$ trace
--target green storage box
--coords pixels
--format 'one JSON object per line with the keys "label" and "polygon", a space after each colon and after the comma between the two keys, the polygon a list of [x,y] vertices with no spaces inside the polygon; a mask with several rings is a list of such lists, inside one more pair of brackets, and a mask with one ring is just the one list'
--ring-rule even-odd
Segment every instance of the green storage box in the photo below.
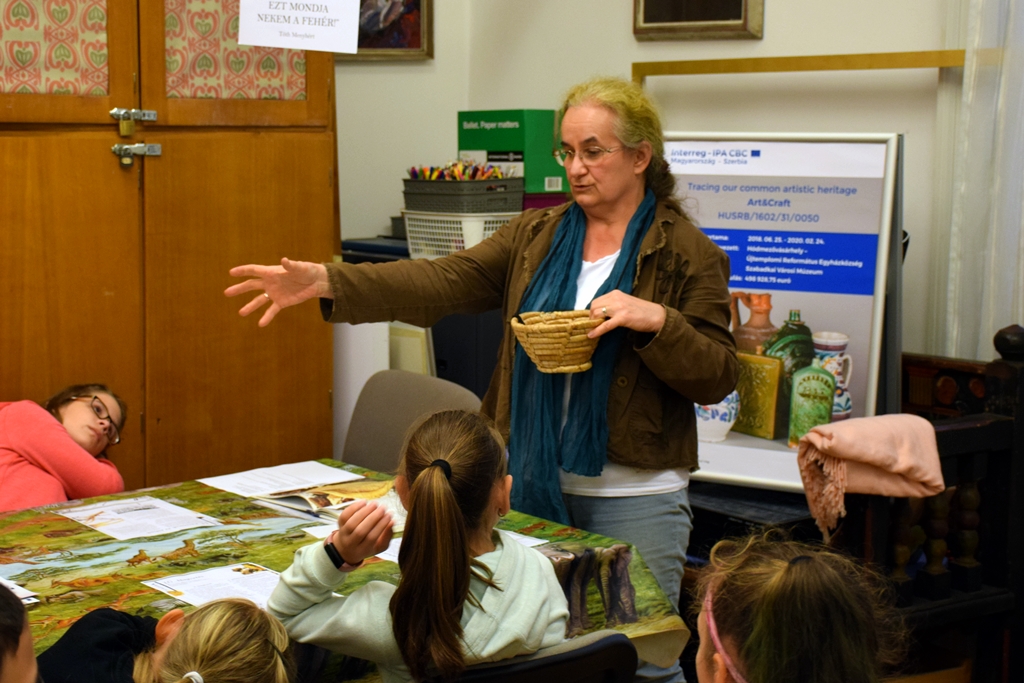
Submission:
{"label": "green storage box", "polygon": [[515,110],[467,111],[458,113],[458,142],[460,159],[478,164],[489,163],[500,167],[505,174],[525,178],[525,193],[565,193],[569,190],[564,169],[553,159],[555,110]]}

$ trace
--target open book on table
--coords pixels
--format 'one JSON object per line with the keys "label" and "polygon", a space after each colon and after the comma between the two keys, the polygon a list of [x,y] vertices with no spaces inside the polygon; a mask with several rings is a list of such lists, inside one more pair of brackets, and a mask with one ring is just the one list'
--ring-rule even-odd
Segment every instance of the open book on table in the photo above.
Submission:
{"label": "open book on table", "polygon": [[328,519],[336,519],[345,507],[359,500],[372,500],[385,508],[394,518],[396,533],[404,526],[406,512],[394,490],[394,480],[381,481],[366,479],[359,480],[277,492],[255,497],[280,505],[306,512],[311,512]]}

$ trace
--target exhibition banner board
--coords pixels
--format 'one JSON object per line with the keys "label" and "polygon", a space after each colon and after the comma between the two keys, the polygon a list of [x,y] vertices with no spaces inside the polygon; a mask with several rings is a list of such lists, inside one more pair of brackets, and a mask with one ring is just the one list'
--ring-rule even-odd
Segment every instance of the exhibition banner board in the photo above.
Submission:
{"label": "exhibition banner board", "polygon": [[732,327],[739,353],[741,376],[737,393],[718,406],[698,407],[698,423],[702,426],[699,458],[701,469],[694,478],[802,491],[794,450],[800,436],[816,424],[873,415],[877,398],[889,237],[892,215],[896,145],[895,135],[796,135],[667,133],[665,151],[685,210],[704,233],[729,256],[731,265]]}

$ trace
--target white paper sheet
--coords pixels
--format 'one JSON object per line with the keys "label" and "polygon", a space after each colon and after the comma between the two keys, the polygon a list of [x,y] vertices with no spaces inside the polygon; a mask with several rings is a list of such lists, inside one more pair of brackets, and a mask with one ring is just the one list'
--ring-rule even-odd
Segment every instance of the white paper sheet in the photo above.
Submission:
{"label": "white paper sheet", "polygon": [[[509,531],[502,530],[501,533],[510,537],[516,542],[527,547],[533,547],[545,544],[551,542],[545,539],[528,536]],[[375,556],[379,558],[398,564],[398,556],[401,544],[401,538],[394,538],[390,543],[388,548]]]}
{"label": "white paper sheet", "polygon": [[219,520],[149,496],[143,496],[102,502],[58,510],[55,512],[119,540],[161,535],[192,528],[215,526],[222,524]]}
{"label": "white paper sheet", "polygon": [[192,605],[199,606],[214,600],[232,597],[249,599],[264,610],[271,593],[278,582],[278,573],[263,566],[252,563],[242,563],[144,581],[142,583]]}
{"label": "white paper sheet", "polygon": [[305,461],[270,467],[260,468],[232,474],[199,479],[201,483],[246,497],[269,494],[287,490],[307,488],[322,485],[362,479],[361,475],[313,461]]}
{"label": "white paper sheet", "polygon": [[518,543],[527,547],[533,547],[546,544],[550,542],[549,540],[525,535],[514,532],[502,530],[502,533],[509,536]]}
{"label": "white paper sheet", "polygon": [[290,0],[241,0],[239,4],[239,25],[238,44],[247,45],[356,54],[358,42],[359,18],[359,0],[312,0],[297,2]]}
{"label": "white paper sheet", "polygon": [[308,534],[317,539],[325,539],[333,530],[337,529],[337,524],[326,524],[324,525],[319,525],[307,527],[303,530]]}
{"label": "white paper sheet", "polygon": [[398,556],[401,543],[401,538],[395,538],[390,541],[388,549],[376,555],[378,558],[396,563],[398,563]]}
{"label": "white paper sheet", "polygon": [[31,604],[39,601],[34,596],[38,594],[32,591],[31,591],[8,579],[0,577],[0,584],[6,587],[13,592],[15,596],[19,598],[24,604]]}

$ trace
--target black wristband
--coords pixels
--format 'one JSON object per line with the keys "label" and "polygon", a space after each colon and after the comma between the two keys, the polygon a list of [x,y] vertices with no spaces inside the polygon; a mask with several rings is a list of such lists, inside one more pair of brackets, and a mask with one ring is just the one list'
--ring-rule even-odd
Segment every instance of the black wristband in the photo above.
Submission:
{"label": "black wristband", "polygon": [[335,568],[340,570],[345,563],[344,559],[331,542],[327,542],[324,546],[325,551],[335,567]]}

